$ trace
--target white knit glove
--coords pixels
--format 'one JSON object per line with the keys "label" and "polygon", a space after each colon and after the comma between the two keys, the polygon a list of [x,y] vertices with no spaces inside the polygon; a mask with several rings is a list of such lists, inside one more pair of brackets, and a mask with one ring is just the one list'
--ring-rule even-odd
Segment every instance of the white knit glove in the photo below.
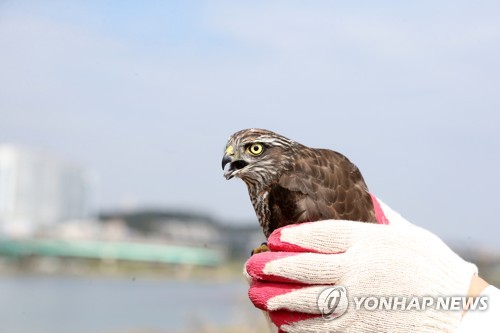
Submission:
{"label": "white knit glove", "polygon": [[[354,298],[377,296],[395,297],[428,296],[466,296],[473,275],[478,273],[475,265],[466,262],[453,252],[435,235],[421,228],[411,225],[391,225],[373,224],[349,221],[330,220],[289,226],[277,230],[268,238],[268,245],[272,252],[260,253],[251,257],[246,265],[246,271],[253,281],[249,291],[249,297],[256,307],[268,311],[271,319],[283,332],[453,332],[459,326],[462,312],[438,310],[431,306],[423,310],[401,310],[401,306],[393,310],[378,310],[370,311],[363,307],[356,309]],[[339,290],[330,295],[323,293],[319,301],[323,308],[318,307],[318,296],[331,285],[346,287],[347,297],[341,298]],[[337,318],[325,320],[320,313],[332,308],[332,302],[325,307],[326,302],[336,300],[331,295],[339,297],[340,301],[333,315]]]}

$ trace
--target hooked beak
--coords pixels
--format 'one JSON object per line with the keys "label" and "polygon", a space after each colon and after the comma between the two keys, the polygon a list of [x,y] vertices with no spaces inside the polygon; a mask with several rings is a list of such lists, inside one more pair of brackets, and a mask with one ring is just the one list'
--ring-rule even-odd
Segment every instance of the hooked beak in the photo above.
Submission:
{"label": "hooked beak", "polygon": [[229,164],[229,166],[228,170],[224,173],[224,177],[228,180],[234,177],[235,173],[242,169],[243,168],[249,164],[243,160],[239,160],[235,159],[233,154],[229,154],[227,153],[223,155],[222,164],[222,169],[224,170],[226,165]]}
{"label": "hooked beak", "polygon": [[222,167],[223,171],[224,169],[227,164],[232,162],[232,158],[229,155],[225,154],[224,155],[222,161]]}

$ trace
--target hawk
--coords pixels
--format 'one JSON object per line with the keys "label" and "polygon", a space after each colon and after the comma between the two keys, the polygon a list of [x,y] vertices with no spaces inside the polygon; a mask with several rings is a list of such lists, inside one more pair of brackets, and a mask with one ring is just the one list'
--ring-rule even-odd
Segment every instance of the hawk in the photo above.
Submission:
{"label": "hawk", "polygon": [[266,239],[277,228],[291,224],[329,219],[342,219],[377,223],[377,218],[373,199],[358,168],[343,155],[332,150],[310,148],[271,131],[262,129],[246,129],[234,133],[228,140],[222,162],[222,169],[229,165],[223,176],[228,180],[234,177],[240,178],[246,183],[251,201]]}

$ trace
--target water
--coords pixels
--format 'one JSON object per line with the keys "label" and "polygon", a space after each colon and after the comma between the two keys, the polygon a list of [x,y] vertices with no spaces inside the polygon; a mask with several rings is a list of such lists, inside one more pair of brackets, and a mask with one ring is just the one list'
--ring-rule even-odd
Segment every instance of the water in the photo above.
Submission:
{"label": "water", "polygon": [[243,280],[228,282],[215,282],[125,279],[51,277],[30,277],[24,276],[0,277],[0,333],[115,333],[144,331],[151,332],[181,332],[208,324],[212,326],[245,325],[251,326],[256,320],[261,321],[260,314],[251,304],[247,298],[247,286]]}

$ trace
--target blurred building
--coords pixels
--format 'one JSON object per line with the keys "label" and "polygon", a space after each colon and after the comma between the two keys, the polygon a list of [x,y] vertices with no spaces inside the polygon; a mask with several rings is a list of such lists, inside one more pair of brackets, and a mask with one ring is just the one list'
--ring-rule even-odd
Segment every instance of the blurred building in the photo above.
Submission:
{"label": "blurred building", "polygon": [[247,224],[237,223],[239,224],[224,223],[205,214],[183,211],[159,210],[139,210],[131,212],[115,212],[101,213],[100,217],[101,223],[108,224],[112,222],[118,225],[126,225],[129,229],[128,238],[140,235],[151,240],[155,239],[164,243],[208,248],[225,248],[229,257],[235,259],[247,258],[252,250],[266,240],[257,221]]}
{"label": "blurred building", "polygon": [[21,234],[29,233],[42,226],[50,226],[67,220],[82,219],[89,216],[91,207],[92,181],[86,172],[80,167],[35,150],[8,144],[0,144],[0,233]]}
{"label": "blurred building", "polygon": [[144,209],[133,211],[100,213],[100,219],[103,224],[115,223],[120,222],[128,227],[131,235],[133,234],[151,239],[156,239],[173,244],[179,244],[195,246],[205,246],[220,245],[222,236],[217,223],[209,216],[191,212],[164,210],[163,209]]}

